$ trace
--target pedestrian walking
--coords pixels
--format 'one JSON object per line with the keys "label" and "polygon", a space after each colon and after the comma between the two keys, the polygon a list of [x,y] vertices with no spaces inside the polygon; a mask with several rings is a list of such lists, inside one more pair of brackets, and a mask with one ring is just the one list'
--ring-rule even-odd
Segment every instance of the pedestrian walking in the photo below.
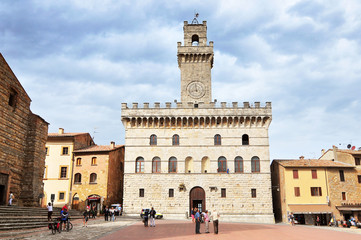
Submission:
{"label": "pedestrian walking", "polygon": [[111,221],[115,221],[115,212],[114,207],[110,207],[112,208],[108,211],[110,212]]}
{"label": "pedestrian walking", "polygon": [[150,214],[150,227],[155,227],[155,220],[156,212],[152,206],[149,216]]}
{"label": "pedestrian walking", "polygon": [[47,207],[48,211],[48,221],[51,221],[52,219],[53,207],[51,203],[49,202]]}
{"label": "pedestrian walking", "polygon": [[105,221],[108,221],[109,219],[109,209],[107,205],[104,210],[104,213]]}
{"label": "pedestrian walking", "polygon": [[143,220],[145,228],[146,227],[148,227],[148,222],[149,210],[147,209],[145,209],[143,217],[144,217]]}
{"label": "pedestrian walking", "polygon": [[290,214],[290,222],[293,227],[295,223],[295,221],[294,216],[292,212]]}
{"label": "pedestrian walking", "polygon": [[218,234],[218,230],[219,218],[220,217],[219,213],[215,210],[214,209],[211,215],[211,218],[213,222],[214,229],[214,233],[217,234]]}
{"label": "pedestrian walking", "polygon": [[205,233],[209,233],[209,224],[210,218],[209,220],[208,210],[206,210],[204,214],[205,229]]}
{"label": "pedestrian walking", "polygon": [[200,216],[200,214],[198,209],[196,207],[194,211],[195,213],[194,217],[195,219],[196,226],[195,230],[196,234],[201,234],[200,231],[200,219],[201,221]]}
{"label": "pedestrian walking", "polygon": [[92,218],[94,218],[95,220],[96,216],[96,207],[94,204],[92,207],[91,215],[92,213]]}
{"label": "pedestrian walking", "polygon": [[9,206],[12,206],[12,202],[14,198],[14,194],[11,192],[10,191],[9,200]]}
{"label": "pedestrian walking", "polygon": [[83,215],[83,227],[87,227],[87,223],[90,215],[90,211],[88,207],[84,212]]}
{"label": "pedestrian walking", "polygon": [[191,208],[191,214],[192,222],[196,222],[195,221],[194,214],[195,216],[194,208]]}

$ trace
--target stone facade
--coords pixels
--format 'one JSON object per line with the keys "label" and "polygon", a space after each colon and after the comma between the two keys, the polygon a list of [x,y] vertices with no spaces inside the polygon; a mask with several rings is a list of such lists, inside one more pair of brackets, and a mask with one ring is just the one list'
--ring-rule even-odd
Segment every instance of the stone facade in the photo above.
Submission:
{"label": "stone facade", "polygon": [[271,102],[263,106],[258,102],[251,106],[247,101],[240,107],[236,101],[229,105],[223,101],[218,107],[211,97],[211,69],[213,65],[213,42],[207,43],[206,21],[201,24],[184,23],[184,47],[178,42],[178,62],[181,73],[181,101],[174,106],[168,101],[163,108],[158,102],[151,106],[146,102],[141,109],[136,102],[130,108],[126,103],[122,103],[122,122],[126,129],[125,144],[124,197],[124,212],[129,215],[139,215],[141,209],[153,206],[167,218],[187,218],[192,207],[198,206],[203,210],[219,210],[223,220],[257,222],[274,222],[272,207],[268,130],[272,117]]}
{"label": "stone facade", "polygon": [[0,109],[0,153],[0,204],[6,204],[11,190],[15,197],[15,204],[22,206],[38,206],[43,193],[42,177],[44,172],[45,150],[45,146],[48,128],[48,123],[38,116],[32,113],[30,109],[31,100],[1,54],[0,55],[0,96],[1,100]]}
{"label": "stone facade", "polygon": [[[98,210],[102,209],[104,205],[109,205],[116,203],[122,203],[123,191],[124,152],[124,146],[116,145],[112,142],[110,146],[99,146],[97,145],[74,151],[75,167],[74,165],[72,190],[73,194],[72,201],[73,208],[83,210],[89,205],[94,205]],[[96,174],[92,177],[90,176]]]}
{"label": "stone facade", "polygon": [[73,162],[74,160],[73,151],[90,146],[95,145],[89,133],[65,133],[63,128],[60,128],[58,133],[49,133],[46,143],[47,154],[45,161],[45,170],[43,178],[44,188],[44,196],[43,206],[50,202],[53,194],[54,198],[53,206],[61,207],[65,204],[71,204],[72,200],[71,185],[71,180],[73,169]]}

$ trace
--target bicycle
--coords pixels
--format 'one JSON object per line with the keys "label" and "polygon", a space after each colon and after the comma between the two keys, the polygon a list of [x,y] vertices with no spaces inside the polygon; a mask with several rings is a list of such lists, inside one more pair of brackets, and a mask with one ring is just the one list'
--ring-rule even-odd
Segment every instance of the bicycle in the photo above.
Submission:
{"label": "bicycle", "polygon": [[[70,221],[70,219],[69,217],[66,221],[65,226],[65,230],[68,232],[72,230],[73,229],[73,225]],[[60,230],[63,231],[62,226],[61,226]]]}
{"label": "bicycle", "polygon": [[48,228],[51,229],[52,234],[55,235],[57,230],[60,234],[61,233],[60,224],[60,218],[58,218],[51,223],[49,223]]}

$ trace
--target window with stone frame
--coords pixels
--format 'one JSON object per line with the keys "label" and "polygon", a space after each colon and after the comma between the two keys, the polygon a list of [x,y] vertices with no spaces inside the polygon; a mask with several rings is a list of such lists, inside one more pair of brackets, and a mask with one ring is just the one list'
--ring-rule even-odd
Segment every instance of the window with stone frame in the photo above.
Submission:
{"label": "window with stone frame", "polygon": [[81,158],[77,158],[76,161],[76,166],[80,166],[81,164]]}
{"label": "window with stone frame", "polygon": [[94,166],[98,165],[97,164],[97,157],[92,157],[91,161],[91,165]]}
{"label": "window with stone frame", "polygon": [[168,168],[168,172],[171,173],[176,173],[177,171],[177,158],[173,157],[172,156],[169,160]]}
{"label": "window with stone frame", "polygon": [[67,178],[67,167],[61,167],[60,174],[60,178]]}
{"label": "window with stone frame", "polygon": [[346,192],[342,192],[342,196],[341,196],[343,201],[346,201],[347,199]]}
{"label": "window with stone frame", "polygon": [[312,179],[317,179],[317,170],[311,170]]}
{"label": "window with stone frame", "polygon": [[90,175],[90,179],[89,183],[94,184],[98,183],[97,182],[97,174],[95,173],[91,173]]}
{"label": "window with stone frame", "polygon": [[256,198],[257,196],[257,194],[256,189],[251,189],[251,196],[252,198]]}
{"label": "window with stone frame", "polygon": [[174,189],[169,189],[169,197],[174,197]]}
{"label": "window with stone frame", "polygon": [[80,173],[76,173],[74,176],[74,184],[80,184],[81,182],[81,174]]}
{"label": "window with stone frame", "polygon": [[139,189],[139,197],[144,197],[144,189]]}
{"label": "window with stone frame", "polygon": [[355,165],[361,165],[361,158],[355,158]]}
{"label": "window with stone frame", "polygon": [[179,135],[175,134],[174,136],[173,134],[172,141],[172,145],[174,146],[178,146],[179,144]]}
{"label": "window with stone frame", "polygon": [[214,136],[214,145],[221,145],[221,135],[217,134]]}
{"label": "window with stone frame", "polygon": [[242,145],[249,145],[249,136],[247,134],[243,134],[245,135],[242,135]]}
{"label": "window with stone frame", "polygon": [[361,183],[361,175],[356,176],[358,177],[358,183]]}
{"label": "window with stone frame", "polygon": [[238,173],[243,173],[244,169],[243,171],[243,158],[239,156],[238,155],[235,159],[235,172]]}
{"label": "window with stone frame", "polygon": [[69,155],[69,148],[67,147],[62,147],[62,155]]}
{"label": "window with stone frame", "polygon": [[57,200],[61,200],[59,201],[64,200],[65,200],[65,192],[59,192],[59,199]]}
{"label": "window with stone frame", "polygon": [[226,198],[226,188],[221,188],[221,196],[222,198]]}
{"label": "window with stone frame", "polygon": [[259,173],[260,171],[260,161],[259,157],[255,156],[251,158],[251,169],[252,173]]}
{"label": "window with stone frame", "polygon": [[295,197],[300,197],[300,187],[294,187],[294,191]]}
{"label": "window with stone frame", "polygon": [[157,136],[154,134],[153,133],[150,137],[150,145],[155,146],[153,145],[157,145]]}
{"label": "window with stone frame", "polygon": [[311,192],[311,196],[322,196],[322,192],[321,187],[312,187],[310,188]]}
{"label": "window with stone frame", "polygon": [[218,158],[218,172],[223,172],[223,173],[227,172],[227,159],[223,156],[222,156]]}
{"label": "window with stone frame", "polygon": [[346,181],[345,180],[344,174],[344,170],[339,170],[340,180],[342,182]]}
{"label": "window with stone frame", "polygon": [[152,173],[161,173],[161,159],[158,157],[154,157],[152,161]]}
{"label": "window with stone frame", "polygon": [[144,158],[142,157],[138,157],[136,160],[136,173],[144,173]]}
{"label": "window with stone frame", "polygon": [[298,179],[299,178],[298,171],[299,170],[293,170],[293,179]]}

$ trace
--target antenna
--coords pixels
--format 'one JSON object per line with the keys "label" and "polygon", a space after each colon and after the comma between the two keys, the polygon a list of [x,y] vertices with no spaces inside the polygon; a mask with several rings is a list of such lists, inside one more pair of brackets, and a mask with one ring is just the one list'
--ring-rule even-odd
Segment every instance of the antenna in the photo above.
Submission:
{"label": "antenna", "polygon": [[97,127],[94,127],[93,136],[92,138],[94,142],[95,136],[95,134],[99,132],[96,132]]}

